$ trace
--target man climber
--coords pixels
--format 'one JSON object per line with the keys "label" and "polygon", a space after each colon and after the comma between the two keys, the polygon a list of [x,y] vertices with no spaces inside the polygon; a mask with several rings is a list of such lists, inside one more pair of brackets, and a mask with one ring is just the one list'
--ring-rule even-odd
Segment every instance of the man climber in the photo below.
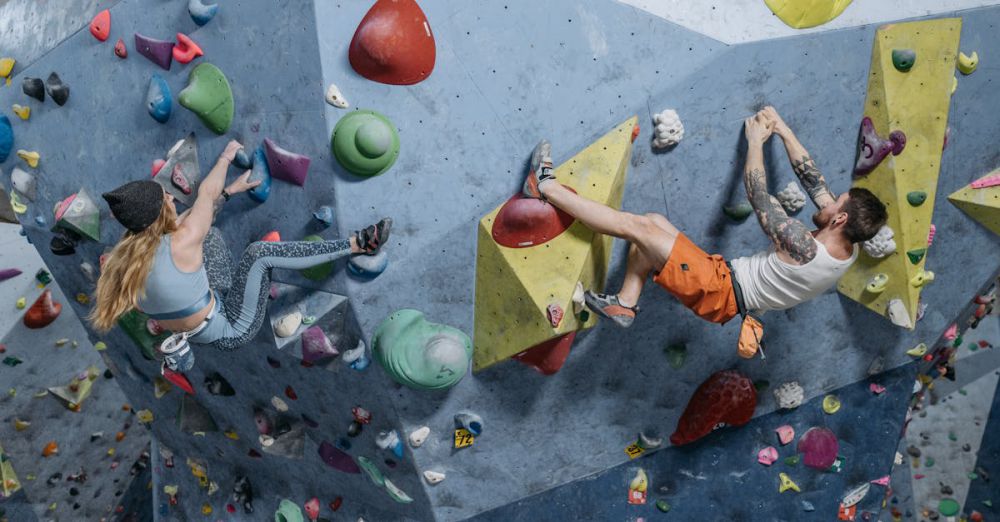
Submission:
{"label": "man climber", "polygon": [[[584,296],[588,307],[622,327],[630,327],[638,310],[637,303],[646,279],[652,272],[655,281],[703,319],[723,325],[739,313],[787,309],[817,296],[832,287],[857,257],[857,244],[872,238],[887,220],[887,213],[884,205],[868,190],[856,187],[838,197],[832,193],[812,158],[773,107],[767,107],[744,121],[747,152],[743,177],[748,199],[764,232],[772,242],[771,248],[751,256],[733,259],[730,267],[721,256],[705,253],[663,216],[653,213],[638,215],[616,210],[578,195],[555,181],[548,141],[542,140],[533,154],[531,171],[522,188],[525,196],[544,199],[579,220],[594,231],[627,240],[630,244],[624,281],[618,294],[601,294],[588,290]],[[763,160],[763,145],[773,133],[782,138],[793,170],[819,210],[811,217],[817,230],[811,230],[799,220],[789,217],[777,199],[769,194]]]}

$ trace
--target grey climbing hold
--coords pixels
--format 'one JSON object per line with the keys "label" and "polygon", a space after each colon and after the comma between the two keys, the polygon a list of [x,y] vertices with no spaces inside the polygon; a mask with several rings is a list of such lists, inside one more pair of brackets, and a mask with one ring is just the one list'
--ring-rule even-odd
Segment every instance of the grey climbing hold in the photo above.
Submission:
{"label": "grey climbing hold", "polygon": [[15,166],[11,174],[11,180],[14,189],[30,201],[34,201],[37,197],[36,180],[34,175],[23,170],[19,167]]}
{"label": "grey climbing hold", "polygon": [[804,206],[806,202],[806,196],[796,182],[789,182],[784,189],[778,192],[776,196],[783,208],[789,213],[795,213],[801,210]]}
{"label": "grey climbing hold", "polygon": [[325,227],[330,227],[333,223],[334,215],[332,207],[328,206],[322,206],[313,213],[313,217],[320,223]]}
{"label": "grey climbing hold", "polygon": [[480,415],[467,411],[457,413],[454,417],[456,428],[463,428],[465,429],[474,436],[478,436],[482,433],[483,427],[483,421]]}

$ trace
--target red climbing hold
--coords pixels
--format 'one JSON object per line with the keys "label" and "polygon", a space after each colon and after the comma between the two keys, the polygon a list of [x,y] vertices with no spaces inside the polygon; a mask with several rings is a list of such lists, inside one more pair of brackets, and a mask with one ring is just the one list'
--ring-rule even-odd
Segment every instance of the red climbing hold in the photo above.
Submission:
{"label": "red climbing hold", "polygon": [[189,379],[182,373],[176,372],[166,367],[163,367],[161,372],[164,378],[180,388],[190,395],[194,395],[195,393],[194,389]]}
{"label": "red climbing hold", "polygon": [[725,426],[742,426],[751,420],[757,401],[756,389],[750,379],[735,370],[725,370],[717,372],[711,376],[698,387],[678,422],[676,431],[671,435],[670,440],[673,445],[683,445],[699,439],[716,429]]}
{"label": "red climbing hold", "polygon": [[567,359],[577,331],[569,333],[542,343],[517,354],[513,358],[535,369],[544,375],[552,375],[559,371]]}
{"label": "red climbing hold", "polygon": [[332,501],[329,504],[330,509],[335,512],[338,511],[341,506],[343,501],[342,497],[338,496]]}
{"label": "red climbing hold", "polygon": [[119,38],[114,47],[114,51],[115,55],[122,59],[127,58],[128,53],[127,48],[123,40],[124,39]]}
{"label": "red climbing hold", "polygon": [[261,241],[266,242],[281,242],[281,238],[278,231],[270,231],[264,235],[261,239]]}
{"label": "red climbing hold", "polygon": [[821,427],[813,427],[806,431],[800,439],[796,450],[803,455],[803,461],[805,465],[816,469],[826,470],[832,466],[836,460],[839,449],[839,444],[836,436],[831,430]]}
{"label": "red climbing hold", "polygon": [[436,50],[433,35],[425,15],[415,0],[377,0],[359,24],[349,47],[349,61],[356,72],[366,78],[377,82],[394,85],[409,85],[418,83],[431,75],[435,62]]}
{"label": "red climbing hold", "polygon": [[181,33],[177,33],[177,43],[173,48],[172,52],[174,60],[183,64],[187,64],[196,58],[204,54],[201,48],[189,37]]}
{"label": "red climbing hold", "polygon": [[59,316],[62,306],[60,303],[53,301],[51,290],[46,289],[27,311],[23,317],[23,324],[27,327],[33,329],[40,329],[52,323]]}
{"label": "red climbing hold", "polygon": [[154,177],[158,174],[160,170],[167,162],[163,159],[155,159],[152,164],[151,171],[152,177]]}
{"label": "red climbing hold", "polygon": [[287,397],[292,400],[297,400],[297,395],[293,388],[289,385],[290,386],[286,386],[285,393],[286,397]]}
{"label": "red climbing hold", "polygon": [[105,9],[97,14],[92,20],[89,27],[92,35],[97,39],[102,42],[107,40],[110,34],[111,18],[109,10]]}
{"label": "red climbing hold", "polygon": [[570,227],[574,221],[573,217],[552,205],[540,199],[528,198],[519,192],[505,203],[495,218],[491,232],[495,242],[509,248],[522,248],[543,244],[558,236]]}

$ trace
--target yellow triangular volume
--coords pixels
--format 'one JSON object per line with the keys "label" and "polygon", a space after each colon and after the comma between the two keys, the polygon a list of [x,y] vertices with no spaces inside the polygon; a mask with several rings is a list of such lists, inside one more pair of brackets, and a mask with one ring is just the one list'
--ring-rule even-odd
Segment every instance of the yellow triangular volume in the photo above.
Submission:
{"label": "yellow triangular volume", "polygon": [[0,497],[8,497],[20,489],[21,485],[10,461],[9,457],[4,451],[2,446],[0,446]]}
{"label": "yellow triangular volume", "polygon": [[[971,184],[951,194],[948,198],[951,203],[994,233],[1000,235],[1000,185],[994,185],[981,188],[974,188]],[[977,180],[997,179],[1000,175],[1000,168]]]}
{"label": "yellow triangular volume", "polygon": [[851,4],[852,0],[765,0],[766,4],[777,17],[791,27],[799,29],[809,28],[825,24],[837,17]]}
{"label": "yellow triangular volume", "polygon": [[[585,323],[573,314],[572,295],[578,281],[588,288],[603,289],[611,255],[612,238],[595,233],[577,221],[558,236],[541,244],[522,248],[512,248],[497,244],[492,235],[494,221],[502,208],[502,204],[480,220],[478,230],[474,340],[474,370],[481,370],[549,340],[596,324],[596,317],[591,316]],[[555,169],[556,179],[582,196],[620,209],[637,118],[633,116]],[[564,313],[561,322],[554,328],[547,315],[548,305],[557,305]]]}
{"label": "yellow triangular volume", "polygon": [[[853,186],[869,189],[886,205],[889,216],[887,224],[894,232],[897,252],[881,259],[875,259],[862,252],[857,261],[841,279],[837,288],[842,294],[887,317],[891,301],[897,302],[893,316],[897,324],[911,328],[915,325],[921,288],[910,283],[925,268],[928,240],[950,104],[950,94],[961,27],[961,19],[954,18],[885,25],[876,32],[864,115],[871,119],[879,136],[886,137],[896,129],[906,134],[906,146],[899,156],[888,155],[869,175],[854,180]],[[915,64],[906,72],[897,70],[892,63],[892,52],[895,48],[913,50],[916,54]],[[866,291],[867,284],[878,274],[887,274],[889,279],[884,291],[873,293]],[[910,204],[908,195],[912,193],[922,193],[925,197],[919,205]]]}

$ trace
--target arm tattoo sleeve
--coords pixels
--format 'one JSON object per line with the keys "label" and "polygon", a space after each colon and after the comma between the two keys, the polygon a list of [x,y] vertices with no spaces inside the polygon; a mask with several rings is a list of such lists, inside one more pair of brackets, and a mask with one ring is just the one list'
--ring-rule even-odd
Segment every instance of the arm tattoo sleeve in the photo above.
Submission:
{"label": "arm tattoo sleeve", "polygon": [[820,206],[817,200],[824,195],[829,195],[832,200],[836,200],[836,196],[829,188],[822,174],[812,158],[807,155],[803,155],[799,161],[792,161],[792,166],[794,171],[801,183],[816,205]]}
{"label": "arm tattoo sleeve", "polygon": [[817,248],[815,240],[807,227],[799,221],[788,216],[776,198],[767,193],[766,176],[762,169],[754,168],[745,172],[744,179],[749,201],[753,208],[762,228],[778,249],[787,253],[796,261],[803,264],[808,263],[816,256]]}

